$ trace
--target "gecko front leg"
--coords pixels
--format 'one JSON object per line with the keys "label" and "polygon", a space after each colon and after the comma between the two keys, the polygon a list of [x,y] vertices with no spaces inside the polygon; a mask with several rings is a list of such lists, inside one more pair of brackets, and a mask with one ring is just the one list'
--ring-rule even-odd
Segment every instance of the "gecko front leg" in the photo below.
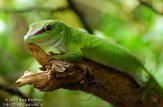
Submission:
{"label": "gecko front leg", "polygon": [[80,49],[80,48],[75,45],[71,45],[66,47],[66,51],[60,54],[54,54],[53,52],[51,53],[50,51],[50,55],[53,55],[49,58],[52,59],[59,59],[67,61],[72,61],[73,62],[80,61],[83,57],[82,53]]}

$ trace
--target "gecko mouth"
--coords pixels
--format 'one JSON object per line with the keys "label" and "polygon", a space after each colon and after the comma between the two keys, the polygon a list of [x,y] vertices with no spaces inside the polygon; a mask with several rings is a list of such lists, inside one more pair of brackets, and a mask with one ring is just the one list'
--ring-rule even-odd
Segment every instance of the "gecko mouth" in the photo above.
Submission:
{"label": "gecko mouth", "polygon": [[[26,42],[30,42],[32,39],[32,43],[33,42],[32,38],[34,38],[40,34],[44,33],[45,32],[47,31],[43,28],[40,29],[36,31],[31,31],[30,29],[24,37],[24,41]],[[39,39],[38,37],[37,39]]]}
{"label": "gecko mouth", "polygon": [[41,29],[33,33],[32,36],[35,36],[42,33],[46,31],[44,28]]}
{"label": "gecko mouth", "polygon": [[[40,43],[38,44],[43,43],[48,41],[52,38],[46,37],[48,36],[40,37],[35,37],[37,36],[34,37],[26,35],[24,37],[24,42],[27,43],[37,43],[35,44]],[[41,35],[36,35],[39,36]]]}

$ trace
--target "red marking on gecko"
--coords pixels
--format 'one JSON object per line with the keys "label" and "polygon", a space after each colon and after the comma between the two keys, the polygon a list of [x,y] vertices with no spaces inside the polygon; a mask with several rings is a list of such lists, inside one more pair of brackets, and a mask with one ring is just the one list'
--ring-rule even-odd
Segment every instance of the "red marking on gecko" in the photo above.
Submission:
{"label": "red marking on gecko", "polygon": [[40,34],[46,31],[46,30],[42,28],[42,29],[39,30],[35,32],[32,36],[34,36],[38,34]]}

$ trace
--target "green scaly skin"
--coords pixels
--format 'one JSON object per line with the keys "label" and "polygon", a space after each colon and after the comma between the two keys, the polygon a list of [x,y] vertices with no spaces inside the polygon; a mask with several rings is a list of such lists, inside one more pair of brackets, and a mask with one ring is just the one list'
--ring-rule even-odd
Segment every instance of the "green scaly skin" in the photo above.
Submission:
{"label": "green scaly skin", "polygon": [[82,59],[83,57],[98,63],[117,69],[130,75],[136,80],[139,85],[144,86],[145,86],[147,82],[149,79],[149,73],[145,68],[143,64],[127,49],[117,44],[102,38],[97,37],[93,35],[74,29],[68,26],[61,21],[55,20],[42,20],[44,21],[39,21],[34,23],[30,25],[30,28],[28,32],[25,36],[24,39],[25,43],[32,43],[36,44],[40,46],[44,45],[45,46],[52,47],[56,48],[60,50],[62,54],[53,56],[56,58],[62,59],[68,61],[78,61]]}

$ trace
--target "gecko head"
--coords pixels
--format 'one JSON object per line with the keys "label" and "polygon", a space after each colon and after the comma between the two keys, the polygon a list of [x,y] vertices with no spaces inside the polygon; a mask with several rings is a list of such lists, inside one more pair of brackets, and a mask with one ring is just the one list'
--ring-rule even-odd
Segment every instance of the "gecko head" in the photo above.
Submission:
{"label": "gecko head", "polygon": [[61,41],[61,39],[64,34],[65,28],[66,28],[64,23],[62,21],[56,20],[44,20],[40,21],[33,23],[29,26],[29,30],[25,36],[24,37],[24,42],[27,43],[33,43],[39,45],[54,45],[54,44],[59,42],[60,43],[59,41]]}

